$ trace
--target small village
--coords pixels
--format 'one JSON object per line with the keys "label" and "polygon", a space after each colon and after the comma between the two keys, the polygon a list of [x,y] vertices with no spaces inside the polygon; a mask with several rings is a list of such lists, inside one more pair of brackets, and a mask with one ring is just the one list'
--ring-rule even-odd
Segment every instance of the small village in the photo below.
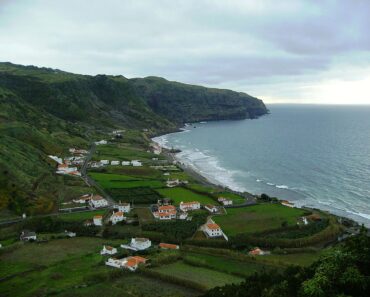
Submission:
{"label": "small village", "polygon": [[[63,156],[50,155],[51,164],[55,169],[55,174],[72,184],[73,194],[60,202],[58,212],[53,215],[37,218],[24,213],[14,226],[20,226],[16,238],[4,244],[0,241],[0,250],[8,250],[14,245],[23,244],[17,251],[21,252],[23,247],[34,246],[36,254],[46,252],[51,246],[69,249],[76,244],[81,246],[84,241],[89,242],[88,249],[100,274],[109,274],[118,271],[155,279],[165,283],[183,283],[185,287],[200,291],[205,291],[218,285],[220,276],[224,284],[241,282],[244,277],[262,269],[274,269],[296,264],[303,260],[310,264],[321,255],[321,249],[314,247],[359,233],[356,226],[345,226],[337,218],[321,211],[296,208],[294,203],[265,195],[255,196],[248,193],[239,193],[220,186],[202,183],[182,166],[171,154],[152,141],[145,147],[131,146],[132,139],[127,136],[126,130],[118,130],[107,134],[105,139],[94,142],[90,148],[69,148]],[[192,272],[189,280],[181,274],[182,268]],[[221,268],[232,262],[232,272]],[[136,132],[135,137],[142,137],[147,131]],[[207,283],[198,280],[206,273]],[[81,247],[81,253],[88,251]]]}

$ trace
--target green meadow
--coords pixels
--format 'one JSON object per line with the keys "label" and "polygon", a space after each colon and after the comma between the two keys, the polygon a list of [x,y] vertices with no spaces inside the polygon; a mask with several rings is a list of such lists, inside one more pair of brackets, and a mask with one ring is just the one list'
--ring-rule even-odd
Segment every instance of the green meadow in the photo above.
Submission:
{"label": "green meadow", "polygon": [[227,214],[223,216],[216,216],[213,218],[216,223],[220,225],[223,231],[228,235],[234,235],[242,233],[250,233],[250,234],[281,228],[283,223],[288,226],[292,226],[296,224],[298,218],[305,214],[304,210],[295,208],[291,208],[278,204],[260,204],[241,208],[227,209]]}
{"label": "green meadow", "polygon": [[192,191],[185,188],[179,187],[175,187],[173,188],[157,189],[156,191],[165,197],[168,198],[172,199],[174,201],[175,205],[179,205],[181,201],[185,202],[196,201],[200,202],[202,204],[219,204],[216,202],[211,198],[207,196],[192,192]]}
{"label": "green meadow", "polygon": [[210,269],[202,267],[197,267],[186,264],[182,262],[178,262],[152,269],[165,275],[172,276],[178,278],[195,282],[205,286],[208,288],[212,288],[218,286],[222,286],[226,284],[239,283],[243,281],[243,278]]}

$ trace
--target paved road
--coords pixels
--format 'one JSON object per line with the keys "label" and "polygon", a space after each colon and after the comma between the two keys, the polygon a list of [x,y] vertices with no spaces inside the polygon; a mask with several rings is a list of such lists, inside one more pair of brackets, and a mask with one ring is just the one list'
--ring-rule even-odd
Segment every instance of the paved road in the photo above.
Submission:
{"label": "paved road", "polygon": [[81,176],[87,185],[96,188],[101,195],[105,197],[111,207],[115,202],[114,199],[97,183],[91,178],[87,175],[87,170],[88,164],[90,161],[96,150],[96,146],[94,142],[93,142],[90,147],[89,153],[88,153],[82,166],[80,172],[81,172]]}

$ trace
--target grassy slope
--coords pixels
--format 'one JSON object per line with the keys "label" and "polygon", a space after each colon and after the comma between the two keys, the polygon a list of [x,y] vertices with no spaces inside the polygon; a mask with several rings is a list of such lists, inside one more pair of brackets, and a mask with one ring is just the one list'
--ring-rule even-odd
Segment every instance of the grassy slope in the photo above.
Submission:
{"label": "grassy slope", "polygon": [[221,272],[201,267],[196,267],[185,264],[181,262],[177,262],[172,264],[162,266],[158,268],[154,268],[154,270],[166,275],[174,276],[180,278],[196,282],[200,284],[204,285],[208,288],[212,288],[217,286],[221,286],[230,283],[239,283],[244,279],[231,275]]}
{"label": "grassy slope", "polygon": [[241,233],[254,233],[280,228],[283,222],[287,222],[288,225],[292,225],[296,224],[298,218],[303,215],[306,211],[299,209],[286,207],[279,204],[262,204],[243,208],[227,209],[227,215],[214,217],[215,222],[219,224],[227,235],[235,235]]}

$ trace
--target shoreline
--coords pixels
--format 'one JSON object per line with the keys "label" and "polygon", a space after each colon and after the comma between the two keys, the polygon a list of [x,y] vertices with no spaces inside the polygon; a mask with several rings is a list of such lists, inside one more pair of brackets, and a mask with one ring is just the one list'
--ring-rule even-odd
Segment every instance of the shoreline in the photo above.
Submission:
{"label": "shoreline", "polygon": [[[162,152],[171,162],[176,161],[182,170],[187,173],[203,185],[217,188],[222,189],[226,189],[233,192],[243,196],[249,195],[248,196],[257,198],[262,194],[253,194],[246,191],[243,192],[231,189],[226,185],[221,185],[214,182],[205,176],[195,169],[190,165],[184,163],[175,155],[179,153],[171,153],[169,148],[164,146],[160,143],[157,142],[153,139],[155,138],[175,133],[179,133],[184,132],[184,127],[178,128],[178,130],[167,133],[163,133],[152,137],[150,139],[162,148]],[[332,211],[323,209],[319,207],[314,206],[298,205],[295,202],[288,199],[282,199],[278,197],[276,198],[280,201],[284,200],[293,204],[294,207],[299,208],[313,210],[318,210],[329,214],[336,217],[341,220],[351,221],[353,225],[361,226],[362,224],[368,231],[370,228],[360,221],[353,218],[344,216],[344,215],[333,213]]]}

